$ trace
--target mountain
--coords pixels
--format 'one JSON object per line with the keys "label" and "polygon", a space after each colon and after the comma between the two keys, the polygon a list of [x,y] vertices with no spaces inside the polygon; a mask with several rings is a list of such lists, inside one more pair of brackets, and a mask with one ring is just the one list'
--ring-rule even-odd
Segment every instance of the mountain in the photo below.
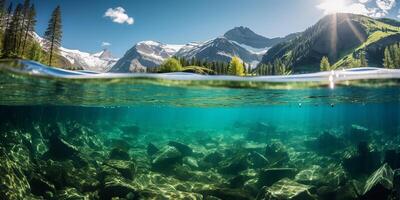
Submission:
{"label": "mountain", "polygon": [[283,38],[276,38],[270,39],[257,34],[252,31],[248,28],[242,27],[237,27],[228,31],[222,36],[203,42],[192,42],[185,45],[172,45],[151,41],[146,41],[140,42],[130,49],[125,54],[115,65],[110,71],[122,73],[131,72],[139,72],[144,71],[148,68],[159,66],[161,64],[167,59],[173,56],[180,57],[188,59],[195,58],[199,60],[214,61],[220,61],[229,62],[233,56],[238,56],[245,62],[252,65],[253,67],[257,66],[265,52],[276,43],[288,40],[293,38],[293,35]]}
{"label": "mountain", "polygon": [[250,29],[246,27],[240,26],[241,27],[236,27],[230,30],[224,34],[224,37],[228,39],[229,40],[255,48],[259,49],[263,49],[269,47],[271,47],[277,44],[291,39],[295,37],[298,34],[292,34],[285,37],[267,38],[263,36],[257,34]]}
{"label": "mountain", "polygon": [[[113,57],[110,51],[106,49],[100,52],[92,54],[84,52],[77,50],[73,50],[61,47],[59,52],[61,56],[61,62],[63,66],[72,67],[87,70],[101,72],[105,72],[109,71],[112,67],[119,59]],[[37,34],[33,32],[33,37],[42,47],[44,44],[44,39]]]}
{"label": "mountain", "polygon": [[393,20],[381,19],[375,19],[361,15],[339,13],[326,16],[305,31],[301,33],[295,38],[289,41],[280,43],[271,48],[263,57],[261,63],[272,63],[277,59],[282,60],[286,65],[291,66],[294,73],[314,72],[319,71],[319,64],[323,56],[328,56],[330,63],[336,67],[348,67],[353,60],[359,58],[361,53],[366,52],[366,56],[368,60],[369,66],[382,66],[382,56],[377,56],[377,54],[383,54],[384,47],[395,42],[399,42],[398,35],[400,30],[397,22]]}
{"label": "mountain", "polygon": [[173,45],[163,44],[159,42],[151,41],[143,41],[138,43],[132,48],[126,52],[124,56],[114,65],[110,71],[111,72],[125,73],[130,72],[138,72],[145,71],[149,67],[154,67],[158,66],[163,63],[166,59],[171,57],[177,53],[182,47],[182,45]]}
{"label": "mountain", "polygon": [[230,40],[224,37],[218,37],[218,38],[202,43],[191,43],[184,46],[181,50],[177,52],[175,56],[184,58],[188,59],[195,58],[200,60],[215,61],[220,61],[229,62],[233,56],[237,56],[241,58],[244,62],[249,63],[256,65],[261,59],[262,54],[266,52],[266,49],[257,49],[253,47],[248,46],[248,47],[238,43]]}

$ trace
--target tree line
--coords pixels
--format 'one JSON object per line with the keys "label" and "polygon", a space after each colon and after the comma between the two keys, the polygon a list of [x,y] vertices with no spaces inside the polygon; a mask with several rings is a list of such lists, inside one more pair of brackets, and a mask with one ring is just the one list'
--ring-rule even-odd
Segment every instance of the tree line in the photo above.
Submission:
{"label": "tree line", "polygon": [[399,43],[395,43],[397,44],[390,45],[385,48],[384,52],[383,65],[385,68],[392,69],[396,69],[400,68],[400,45]]}
{"label": "tree line", "polygon": [[44,34],[44,39],[40,42],[35,34],[36,18],[36,11],[35,6],[30,0],[26,0],[22,3],[18,3],[14,8],[13,2],[10,2],[6,8],[7,0],[0,0],[0,35],[2,39],[0,44],[1,52],[1,58],[9,58],[28,59],[44,63],[52,66],[58,64],[58,59],[59,49],[61,45],[62,32],[61,17],[61,9],[58,5],[54,10],[49,21],[48,26]]}
{"label": "tree line", "polygon": [[261,64],[258,66],[254,72],[258,75],[264,76],[267,75],[290,75],[292,72],[291,67],[284,63],[281,59],[277,58],[273,63]]}

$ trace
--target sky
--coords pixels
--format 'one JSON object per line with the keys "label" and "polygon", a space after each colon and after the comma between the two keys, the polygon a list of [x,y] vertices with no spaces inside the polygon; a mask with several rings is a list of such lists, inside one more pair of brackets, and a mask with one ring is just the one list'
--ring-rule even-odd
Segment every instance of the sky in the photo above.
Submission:
{"label": "sky", "polygon": [[[373,17],[387,17],[400,19],[400,0],[31,0],[35,5],[37,12],[37,21],[36,32],[41,36],[45,31],[52,11],[57,5],[61,5],[63,30],[62,46],[71,49],[78,49],[82,51],[93,53],[100,51],[104,48],[108,48],[115,56],[120,57],[136,43],[145,40],[152,40],[170,44],[183,44],[194,41],[204,41],[222,35],[227,31],[238,26],[248,27],[258,34],[269,37],[277,37],[304,30],[315,23],[325,15],[336,12],[348,12],[367,15]],[[13,0],[15,4],[24,0]]]}

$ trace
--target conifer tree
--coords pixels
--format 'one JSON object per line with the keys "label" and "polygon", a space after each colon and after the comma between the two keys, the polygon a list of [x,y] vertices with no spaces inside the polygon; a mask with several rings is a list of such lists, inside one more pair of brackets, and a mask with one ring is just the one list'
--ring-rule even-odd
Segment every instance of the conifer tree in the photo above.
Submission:
{"label": "conifer tree", "polygon": [[328,57],[324,56],[325,57],[322,57],[320,65],[320,70],[323,71],[327,71],[331,70],[331,68]]}
{"label": "conifer tree", "polygon": [[17,52],[20,52],[22,44],[24,41],[24,37],[21,36],[23,36],[25,31],[25,27],[27,26],[28,22],[27,18],[28,18],[30,10],[30,0],[24,0],[24,2],[21,13],[21,17],[20,26],[18,31],[18,35],[20,35],[20,36],[17,42]]}
{"label": "conifer tree", "polygon": [[61,20],[61,10],[60,6],[57,6],[55,10],[53,12],[50,20],[48,24],[48,27],[45,33],[44,37],[46,42],[45,44],[46,50],[47,50],[49,54],[48,65],[52,66],[54,59],[54,58],[58,53],[59,48],[61,45],[62,32],[61,27],[62,29]]}
{"label": "conifer tree", "polygon": [[30,33],[34,32],[34,28],[36,24],[36,13],[34,5],[33,4],[30,8],[28,16],[26,21],[25,31],[24,29],[25,33],[23,40],[22,49],[22,54],[24,53],[26,46],[29,34]]}
{"label": "conifer tree", "polygon": [[366,58],[366,54],[365,51],[362,51],[360,55],[360,63],[361,67],[368,67],[368,62]]}
{"label": "conifer tree", "polygon": [[40,61],[42,56],[42,50],[40,46],[41,45],[36,42],[34,42],[31,47],[29,51],[28,59],[36,61]]}
{"label": "conifer tree", "polygon": [[3,30],[5,28],[7,16],[7,11],[5,9],[6,0],[0,0],[0,30]]}
{"label": "conifer tree", "polygon": [[391,54],[388,47],[386,47],[384,53],[384,62],[383,64],[385,68],[390,68],[388,69],[394,68],[393,59],[392,61]]}
{"label": "conifer tree", "polygon": [[4,43],[3,50],[3,57],[13,57],[17,56],[17,43],[19,39],[19,31],[21,19],[22,5],[23,4],[18,4],[13,14],[8,26],[7,27],[5,31]]}

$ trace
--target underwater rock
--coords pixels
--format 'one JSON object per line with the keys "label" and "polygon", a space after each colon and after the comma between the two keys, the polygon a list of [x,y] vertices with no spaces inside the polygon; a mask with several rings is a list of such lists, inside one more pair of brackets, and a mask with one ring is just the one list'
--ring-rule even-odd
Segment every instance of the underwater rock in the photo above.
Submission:
{"label": "underwater rock", "polygon": [[206,155],[203,159],[203,161],[210,163],[214,163],[216,164],[220,162],[224,157],[222,153],[216,151],[214,152],[213,152],[209,154]]}
{"label": "underwater rock", "polygon": [[[332,198],[335,200],[354,200],[359,199],[361,191],[360,190],[361,187],[360,186],[361,184],[354,180],[347,182],[346,184],[336,189],[335,194],[332,194],[329,196],[332,200]],[[329,199],[328,197],[327,199]]]}
{"label": "underwater rock", "polygon": [[0,166],[0,199],[25,199],[29,197],[30,191],[30,185],[19,164],[11,160],[8,156],[4,151],[4,149],[0,148],[0,161],[1,159]]}
{"label": "underwater rock", "polygon": [[276,182],[284,178],[294,178],[297,172],[297,170],[293,168],[272,168],[270,169],[265,169],[260,171],[258,175],[258,181],[257,183],[259,188],[263,187],[264,186],[270,186],[274,184]]}
{"label": "underwater rock", "polygon": [[109,156],[110,159],[119,160],[125,160],[127,161],[131,159],[129,153],[122,149],[118,148],[113,148],[110,153]]}
{"label": "underwater rock", "polygon": [[153,143],[149,143],[147,146],[146,151],[149,156],[152,156],[158,152],[159,152],[159,148],[156,147]]}
{"label": "underwater rock", "polygon": [[327,181],[327,177],[325,177],[320,166],[316,165],[314,165],[307,169],[303,170],[298,173],[295,177],[295,181],[299,182],[300,183],[311,185],[319,185]]}
{"label": "underwater rock", "polygon": [[284,148],[282,144],[278,143],[273,143],[268,145],[267,145],[265,149],[265,156],[268,160],[270,165],[270,167],[281,167],[285,165],[286,163],[290,161],[289,155]]}
{"label": "underwater rock", "polygon": [[266,167],[269,163],[268,159],[263,155],[255,151],[254,151],[250,153],[249,154],[249,159],[253,167],[253,168],[257,169]]}
{"label": "underwater rock", "polygon": [[82,194],[74,188],[68,188],[57,192],[56,198],[54,199],[61,200],[82,200],[91,199],[88,195],[84,195]]}
{"label": "underwater rock", "polygon": [[387,163],[392,169],[396,169],[400,168],[400,152],[398,152],[395,150],[387,150],[386,152],[385,150],[384,163]]}
{"label": "underwater rock", "polygon": [[200,191],[197,192],[201,194],[206,198],[209,196],[215,197],[219,198],[223,200],[250,200],[254,199],[251,195],[244,190],[238,189],[220,188],[217,188],[213,189],[206,190]]}
{"label": "underwater rock", "polygon": [[184,157],[183,159],[183,163],[191,167],[192,168],[196,169],[199,168],[199,165],[196,159],[192,157]]}
{"label": "underwater rock", "polygon": [[393,185],[394,189],[394,195],[400,198],[400,169],[398,169],[394,171]]}
{"label": "underwater rock", "polygon": [[128,199],[135,199],[138,195],[136,188],[130,184],[125,180],[123,178],[115,177],[109,177],[105,179],[104,184],[101,189],[99,193],[100,197],[100,199],[105,200],[110,200],[116,197]]}
{"label": "underwater rock", "polygon": [[51,192],[53,195],[55,192],[55,187],[54,185],[43,178],[36,174],[35,174],[30,177],[29,182],[31,190],[31,191],[34,195],[41,196],[46,196],[46,193]]}
{"label": "underwater rock", "polygon": [[220,165],[219,172],[223,174],[236,175],[245,170],[249,168],[250,164],[247,158],[248,157],[243,155],[241,156],[239,155],[232,158],[222,161],[221,161]]}
{"label": "underwater rock", "polygon": [[184,156],[189,156],[193,154],[193,152],[192,148],[185,144],[178,142],[174,141],[170,141],[169,143],[168,141],[168,145],[174,147]]}
{"label": "underwater rock", "polygon": [[309,190],[311,189],[311,186],[301,184],[286,178],[277,182],[271,186],[269,187],[264,187],[257,196],[256,200],[315,200],[316,198],[310,194]]}
{"label": "underwater rock", "polygon": [[343,166],[351,175],[356,176],[364,174],[369,174],[378,169],[381,164],[381,160],[380,153],[378,152],[371,152],[366,142],[360,142],[358,146],[358,154],[348,158],[343,159]]}
{"label": "underwater rock", "polygon": [[182,162],[183,155],[182,154],[177,148],[171,146],[167,146],[163,148],[158,152],[158,153],[154,155],[154,158],[151,163],[152,163],[152,165],[153,169],[160,170],[164,170],[170,167],[179,162]]}
{"label": "underwater rock", "polygon": [[346,146],[344,140],[333,135],[327,132],[322,133],[324,134],[319,135],[316,139],[307,141],[305,142],[307,147],[319,153],[324,154],[330,154],[334,152],[342,149]]}
{"label": "underwater rock", "polygon": [[348,131],[349,132],[344,133],[343,136],[345,139],[345,140],[349,141],[354,144],[357,144],[361,142],[366,142],[370,141],[371,137],[371,132],[367,128],[357,125],[353,124]]}
{"label": "underwater rock", "polygon": [[70,158],[78,154],[78,149],[74,146],[68,143],[59,137],[59,136],[60,135],[52,134],[49,139],[49,153],[52,158],[62,160]]}
{"label": "underwater rock", "polygon": [[389,196],[393,187],[394,172],[390,167],[388,164],[384,164],[384,165],[372,174],[368,179],[365,185],[362,197],[363,200],[368,200],[385,199]]}
{"label": "underwater rock", "polygon": [[135,163],[131,161],[119,160],[109,160],[105,162],[104,165],[108,166],[118,171],[121,175],[123,177],[132,181],[136,172],[136,167]]}

